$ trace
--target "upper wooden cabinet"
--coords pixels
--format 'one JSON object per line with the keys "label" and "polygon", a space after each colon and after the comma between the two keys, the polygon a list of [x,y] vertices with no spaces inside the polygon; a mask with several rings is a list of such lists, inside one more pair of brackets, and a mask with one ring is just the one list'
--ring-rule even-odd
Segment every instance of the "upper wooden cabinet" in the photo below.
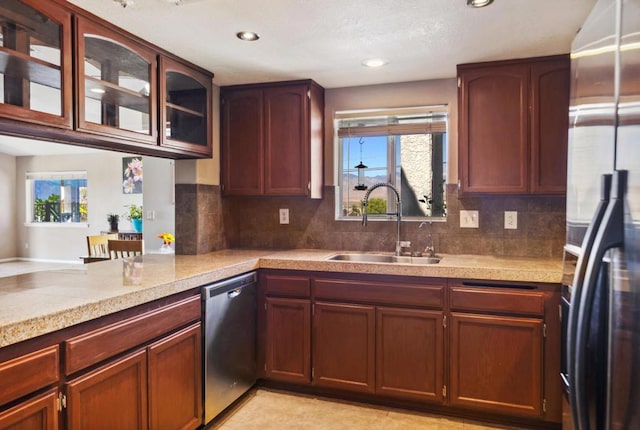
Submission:
{"label": "upper wooden cabinet", "polygon": [[222,87],[222,151],[223,191],[225,195],[295,195],[322,198],[323,126],[324,90],[311,80],[277,83]]}
{"label": "upper wooden cabinet", "polygon": [[77,128],[81,130],[155,143],[157,139],[157,112],[156,56],[153,51],[118,33],[79,16],[76,21],[76,74],[78,110],[77,115]]}
{"label": "upper wooden cabinet", "polygon": [[0,6],[0,133],[126,152],[174,158],[199,158],[212,156],[212,74],[140,39],[65,1],[5,0]]}
{"label": "upper wooden cabinet", "polygon": [[459,105],[459,132],[460,190],[464,193],[538,194],[563,194],[566,188],[566,170],[569,96],[569,57],[564,55],[543,58],[463,65],[458,65]]}
{"label": "upper wooden cabinet", "polygon": [[212,84],[211,77],[197,71],[167,57],[160,57],[160,145],[206,155],[212,152],[211,129],[211,98]]}
{"label": "upper wooden cabinet", "polygon": [[50,126],[72,128],[72,60],[71,17],[70,13],[50,3],[36,0],[5,0],[0,3],[0,17],[2,21],[0,47],[0,78],[2,82],[0,93],[0,117],[17,118],[21,120]]}

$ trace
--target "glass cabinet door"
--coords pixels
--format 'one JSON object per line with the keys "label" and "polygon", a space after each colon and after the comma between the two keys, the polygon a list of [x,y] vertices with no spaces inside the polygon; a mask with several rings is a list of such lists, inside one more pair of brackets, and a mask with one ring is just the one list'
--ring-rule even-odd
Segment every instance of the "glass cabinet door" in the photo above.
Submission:
{"label": "glass cabinet door", "polygon": [[0,116],[49,125],[72,128],[72,79],[71,14],[52,3],[38,0],[1,0],[0,8]]}
{"label": "glass cabinet door", "polygon": [[156,60],[155,53],[127,38],[79,17],[77,21],[77,46],[78,128],[84,130],[126,138],[156,143],[157,137],[156,106]]}
{"label": "glass cabinet door", "polygon": [[161,145],[206,155],[211,155],[211,120],[210,116],[211,96],[211,77],[197,71],[168,58],[160,57],[161,77],[164,81],[161,85],[161,123],[164,127],[161,139]]}

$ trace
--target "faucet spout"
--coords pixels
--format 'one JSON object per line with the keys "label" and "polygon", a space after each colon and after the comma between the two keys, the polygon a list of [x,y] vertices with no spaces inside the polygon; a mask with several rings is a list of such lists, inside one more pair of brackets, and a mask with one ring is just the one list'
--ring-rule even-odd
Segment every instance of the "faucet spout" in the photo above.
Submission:
{"label": "faucet spout", "polygon": [[402,208],[400,195],[396,188],[392,184],[388,183],[376,183],[370,188],[366,191],[363,201],[363,212],[362,225],[365,226],[367,225],[368,213],[368,205],[369,197],[372,191],[378,188],[382,187],[386,187],[390,189],[395,193],[396,199],[396,213],[391,213],[388,215],[395,215],[397,219],[397,237],[395,249],[395,256],[401,256],[400,236],[401,216],[402,212]]}
{"label": "faucet spout", "polygon": [[428,242],[427,246],[425,248],[425,253],[426,253],[428,257],[435,257],[435,247],[433,241],[432,230],[431,232],[432,226],[432,221],[423,221],[419,226],[419,228],[421,228],[425,225],[429,224]]}

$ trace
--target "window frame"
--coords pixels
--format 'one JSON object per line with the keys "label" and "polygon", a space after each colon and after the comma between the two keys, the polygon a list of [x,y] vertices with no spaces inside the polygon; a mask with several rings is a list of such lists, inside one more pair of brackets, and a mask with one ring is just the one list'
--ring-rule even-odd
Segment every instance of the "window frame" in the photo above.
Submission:
{"label": "window frame", "polygon": [[[343,182],[345,174],[352,173],[357,174],[355,167],[344,168],[345,160],[344,138],[383,136],[387,136],[387,157],[386,162],[387,182],[392,184],[402,194],[400,183],[401,160],[400,155],[401,147],[400,142],[401,136],[421,134],[443,134],[442,146],[442,162],[443,200],[446,206],[446,193],[445,188],[447,177],[449,137],[448,133],[450,114],[448,104],[433,105],[387,109],[373,109],[336,111],[334,117],[334,138],[337,184],[335,192],[335,219],[341,221],[360,221],[360,217],[343,215],[344,209],[343,205],[345,186]],[[360,127],[347,127],[347,131],[339,125],[343,119],[369,119],[407,115],[426,115],[427,119],[444,118],[438,121],[409,124],[372,125]],[[437,221],[446,219],[446,214],[442,216],[402,216],[403,220],[412,221]],[[370,214],[368,219],[372,221],[387,221],[396,219],[395,215]],[[387,203],[392,202],[393,208],[388,207],[387,212],[395,212],[395,194],[390,188],[385,188],[387,195]],[[368,166],[376,168],[381,166]]]}
{"label": "window frame", "polygon": [[88,189],[88,178],[87,171],[77,171],[48,171],[26,172],[25,177],[25,219],[24,226],[29,227],[40,227],[75,228],[86,228],[89,226],[88,217],[88,196],[87,199],[87,212],[86,221],[75,221],[39,222],[34,220],[35,191],[34,187],[35,181],[42,180],[83,180],[87,181],[85,188]]}

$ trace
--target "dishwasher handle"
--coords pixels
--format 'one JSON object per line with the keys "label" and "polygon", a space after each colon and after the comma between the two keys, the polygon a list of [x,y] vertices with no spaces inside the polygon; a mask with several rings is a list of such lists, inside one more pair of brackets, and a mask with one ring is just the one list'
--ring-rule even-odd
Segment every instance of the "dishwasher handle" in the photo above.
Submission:
{"label": "dishwasher handle", "polygon": [[230,299],[234,298],[240,295],[241,293],[241,288],[238,288],[228,292],[227,295]]}

